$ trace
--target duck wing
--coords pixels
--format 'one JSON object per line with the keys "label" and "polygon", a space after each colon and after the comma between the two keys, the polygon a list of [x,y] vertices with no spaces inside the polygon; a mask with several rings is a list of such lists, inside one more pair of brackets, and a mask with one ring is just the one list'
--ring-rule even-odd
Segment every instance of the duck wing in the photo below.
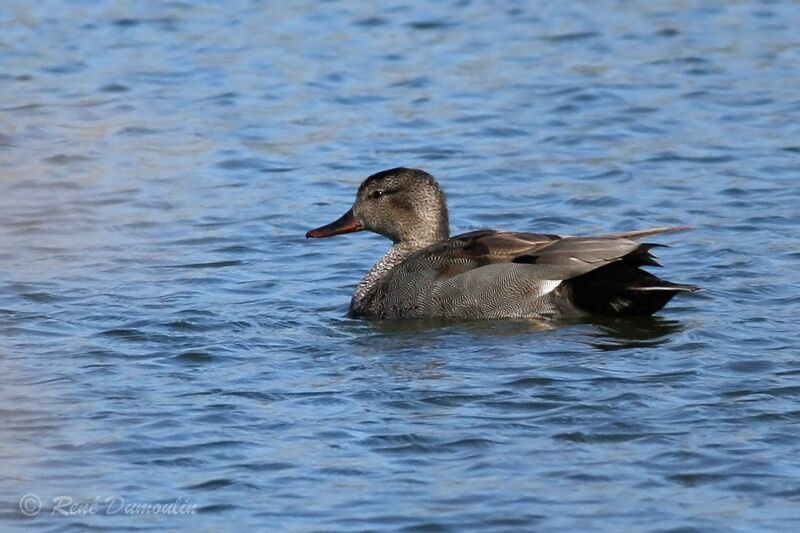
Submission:
{"label": "duck wing", "polygon": [[558,235],[488,230],[479,230],[459,235],[421,251],[407,259],[401,267],[410,271],[435,268],[437,280],[444,280],[491,265],[502,263],[537,265],[534,275],[550,280],[565,280],[584,274],[613,262],[625,260],[638,266],[643,265],[660,266],[648,251],[659,244],[640,243],[633,239],[671,231],[679,231],[675,228],[655,228],[650,230],[643,230],[597,237],[563,237]]}

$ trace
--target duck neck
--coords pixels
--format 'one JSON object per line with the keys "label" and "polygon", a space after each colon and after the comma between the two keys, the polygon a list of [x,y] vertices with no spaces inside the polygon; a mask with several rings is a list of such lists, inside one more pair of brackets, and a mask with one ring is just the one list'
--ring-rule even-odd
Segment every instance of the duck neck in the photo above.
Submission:
{"label": "duck neck", "polygon": [[426,243],[419,241],[402,241],[394,244],[390,250],[375,264],[359,283],[353,295],[351,306],[351,310],[359,310],[365,302],[366,303],[371,295],[376,289],[380,283],[389,273],[394,268],[415,252],[433,243]]}

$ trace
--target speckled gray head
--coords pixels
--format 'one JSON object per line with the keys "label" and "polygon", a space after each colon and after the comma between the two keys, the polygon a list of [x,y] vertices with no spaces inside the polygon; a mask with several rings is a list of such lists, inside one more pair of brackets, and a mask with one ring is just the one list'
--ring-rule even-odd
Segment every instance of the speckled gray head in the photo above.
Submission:
{"label": "speckled gray head", "polygon": [[328,225],[309,231],[305,236],[313,238],[325,237],[362,230],[368,230],[385,236],[396,243],[407,243],[417,245],[427,245],[449,238],[449,226],[446,202],[443,191],[431,175],[421,170],[399,167],[376,173],[368,177],[359,187],[353,207],[339,219]]}

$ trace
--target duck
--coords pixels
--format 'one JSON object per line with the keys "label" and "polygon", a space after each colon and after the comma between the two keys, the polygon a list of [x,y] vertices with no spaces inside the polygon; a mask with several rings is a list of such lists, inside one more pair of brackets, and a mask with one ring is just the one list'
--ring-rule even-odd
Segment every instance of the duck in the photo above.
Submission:
{"label": "duck", "polygon": [[370,231],[386,237],[394,243],[355,287],[347,316],[371,320],[448,318],[457,319],[518,319],[551,320],[598,316],[615,317],[651,315],[660,310],[678,293],[691,293],[700,290],[697,286],[666,281],[644,270],[643,266],[661,266],[650,250],[663,245],[639,241],[643,238],[690,229],[684,226],[661,227],[588,237],[481,229],[450,237],[448,208],[444,192],[432,175],[420,169],[397,167],[372,174],[360,184],[353,206],[337,220],[307,232],[306,238],[324,238],[361,231]]}

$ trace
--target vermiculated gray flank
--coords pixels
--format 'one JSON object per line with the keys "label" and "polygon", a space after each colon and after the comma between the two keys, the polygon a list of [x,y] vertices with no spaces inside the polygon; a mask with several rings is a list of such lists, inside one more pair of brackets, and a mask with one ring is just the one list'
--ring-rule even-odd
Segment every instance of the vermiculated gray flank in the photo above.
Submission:
{"label": "vermiculated gray flank", "polygon": [[679,292],[695,292],[699,287],[665,281],[641,269],[645,265],[660,266],[649,251],[658,244],[637,242],[640,238],[686,229],[682,227],[664,227],[593,237],[564,237],[555,235],[489,230],[478,230],[449,238],[448,212],[443,191],[431,175],[421,170],[400,167],[373,174],[360,185],[353,207],[336,221],[308,232],[305,236],[316,238],[367,230],[386,236],[395,244],[373,267],[357,286],[350,305],[350,316],[372,319],[422,318],[525,318],[546,319],[579,317],[594,314],[609,316],[652,315]]}

